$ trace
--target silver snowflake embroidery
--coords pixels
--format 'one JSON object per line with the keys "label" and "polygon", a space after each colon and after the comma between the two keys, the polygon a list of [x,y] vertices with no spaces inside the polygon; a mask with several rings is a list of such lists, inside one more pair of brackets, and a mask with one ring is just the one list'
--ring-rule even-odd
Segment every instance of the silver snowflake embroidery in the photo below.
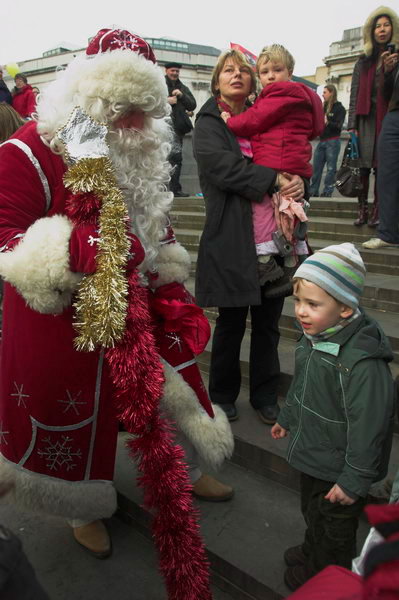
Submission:
{"label": "silver snowflake embroidery", "polygon": [[180,337],[176,334],[178,333],[169,333],[171,334],[166,334],[166,337],[173,341],[172,342],[170,346],[167,348],[169,349],[173,348],[176,344],[178,346],[179,352],[182,352],[182,348],[181,345],[182,341]]}
{"label": "silver snowflake embroidery", "polygon": [[3,424],[4,423],[0,422],[0,443],[5,443],[3,444],[8,445],[8,443],[5,437],[5,435],[11,433],[8,431],[4,431],[3,428]]}
{"label": "silver snowflake embroidery", "polygon": [[82,454],[80,449],[74,452],[72,450],[72,446],[68,444],[74,440],[66,436],[61,436],[63,441],[52,442],[50,436],[41,440],[49,445],[42,450],[38,450],[39,455],[45,458],[47,467],[51,470],[58,470],[58,468],[65,466],[67,471],[72,470],[77,464],[73,462],[74,458],[81,458]]}
{"label": "silver snowflake embroidery", "polygon": [[14,384],[16,391],[16,392],[11,394],[11,396],[17,397],[18,401],[18,407],[22,406],[21,405],[25,408],[27,407],[26,403],[25,398],[29,398],[31,396],[28,394],[24,394],[23,391],[23,383],[19,386],[14,380]]}
{"label": "silver snowflake embroidery", "polygon": [[81,393],[81,391],[80,391],[74,396],[72,396],[71,392],[67,389],[66,392],[68,399],[66,400],[57,400],[59,403],[66,404],[66,408],[63,412],[64,414],[69,411],[71,407],[74,411],[76,415],[80,415],[78,408],[79,405],[83,405],[88,403],[85,401],[78,401],[78,399]]}
{"label": "silver snowflake embroidery", "polygon": [[91,234],[88,238],[88,243],[91,247],[92,246],[97,242],[99,242],[102,240],[99,238],[93,237]]}

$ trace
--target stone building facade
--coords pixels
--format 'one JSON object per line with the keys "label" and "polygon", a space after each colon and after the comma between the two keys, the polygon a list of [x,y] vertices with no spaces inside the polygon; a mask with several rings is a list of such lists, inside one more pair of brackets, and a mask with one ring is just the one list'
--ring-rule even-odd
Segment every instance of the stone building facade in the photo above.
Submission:
{"label": "stone building facade", "polygon": [[[210,95],[210,89],[211,73],[220,53],[219,49],[209,46],[194,44],[167,38],[145,38],[153,48],[160,66],[172,61],[181,63],[182,67],[180,75],[181,79],[191,90],[200,108]],[[45,52],[41,57],[19,62],[20,71],[26,75],[30,84],[42,90],[46,84],[55,79],[57,71],[63,69],[78,55],[84,53],[85,48],[73,50],[66,44]],[[4,80],[11,90],[13,86],[13,80],[5,73]]]}

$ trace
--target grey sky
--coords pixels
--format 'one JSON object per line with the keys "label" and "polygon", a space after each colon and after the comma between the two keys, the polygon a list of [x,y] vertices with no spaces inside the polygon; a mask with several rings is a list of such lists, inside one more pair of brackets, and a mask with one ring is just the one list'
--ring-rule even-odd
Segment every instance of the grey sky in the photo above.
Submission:
{"label": "grey sky", "polygon": [[53,0],[38,0],[33,4],[23,0],[9,0],[1,3],[0,65],[42,56],[43,52],[58,45],[63,40],[81,47],[86,45],[88,37],[94,35],[101,27],[122,26],[144,36],[160,37],[165,36],[190,42],[210,45],[223,49],[229,46],[230,41],[241,44],[256,54],[265,45],[271,43],[281,43],[289,49],[296,59],[295,74],[306,75],[313,73],[316,67],[322,64],[332,42],[340,40],[344,29],[361,26],[367,17],[379,4],[370,0],[334,0],[327,2],[320,0],[251,0],[247,2],[232,0],[221,2],[214,0],[196,0],[192,2],[177,0],[153,0],[149,2],[120,0],[114,3],[107,0],[74,0],[58,3]]}

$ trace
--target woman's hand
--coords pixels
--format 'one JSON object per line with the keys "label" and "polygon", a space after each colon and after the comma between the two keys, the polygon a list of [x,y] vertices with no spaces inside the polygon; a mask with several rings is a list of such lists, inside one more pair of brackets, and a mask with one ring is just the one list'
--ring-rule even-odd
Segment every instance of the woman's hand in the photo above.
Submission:
{"label": "woman's hand", "polygon": [[301,177],[297,175],[294,175],[284,172],[278,175],[282,177],[282,185],[280,189],[280,193],[284,195],[289,196],[296,200],[302,200],[304,196],[304,192],[305,188],[304,183]]}
{"label": "woman's hand", "polygon": [[398,63],[399,58],[399,54],[395,53],[391,54],[390,52],[386,51],[381,54],[382,62],[383,60],[384,71],[388,73],[392,71],[396,66]]}
{"label": "woman's hand", "polygon": [[222,111],[220,115],[221,117],[224,121],[226,124],[227,120],[232,116],[226,111]]}

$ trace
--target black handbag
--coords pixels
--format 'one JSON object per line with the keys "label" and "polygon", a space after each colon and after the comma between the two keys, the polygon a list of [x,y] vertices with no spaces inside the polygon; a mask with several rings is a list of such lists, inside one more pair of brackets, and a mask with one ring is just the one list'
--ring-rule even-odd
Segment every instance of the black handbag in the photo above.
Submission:
{"label": "black handbag", "polygon": [[174,126],[175,130],[178,135],[184,135],[188,133],[193,129],[193,125],[191,120],[186,111],[182,106],[176,106],[176,110],[173,111],[173,118]]}
{"label": "black handbag", "polygon": [[362,190],[362,184],[360,174],[360,163],[358,143],[356,135],[351,132],[344,154],[341,166],[337,172],[335,185],[340,194],[347,197],[357,197]]}

